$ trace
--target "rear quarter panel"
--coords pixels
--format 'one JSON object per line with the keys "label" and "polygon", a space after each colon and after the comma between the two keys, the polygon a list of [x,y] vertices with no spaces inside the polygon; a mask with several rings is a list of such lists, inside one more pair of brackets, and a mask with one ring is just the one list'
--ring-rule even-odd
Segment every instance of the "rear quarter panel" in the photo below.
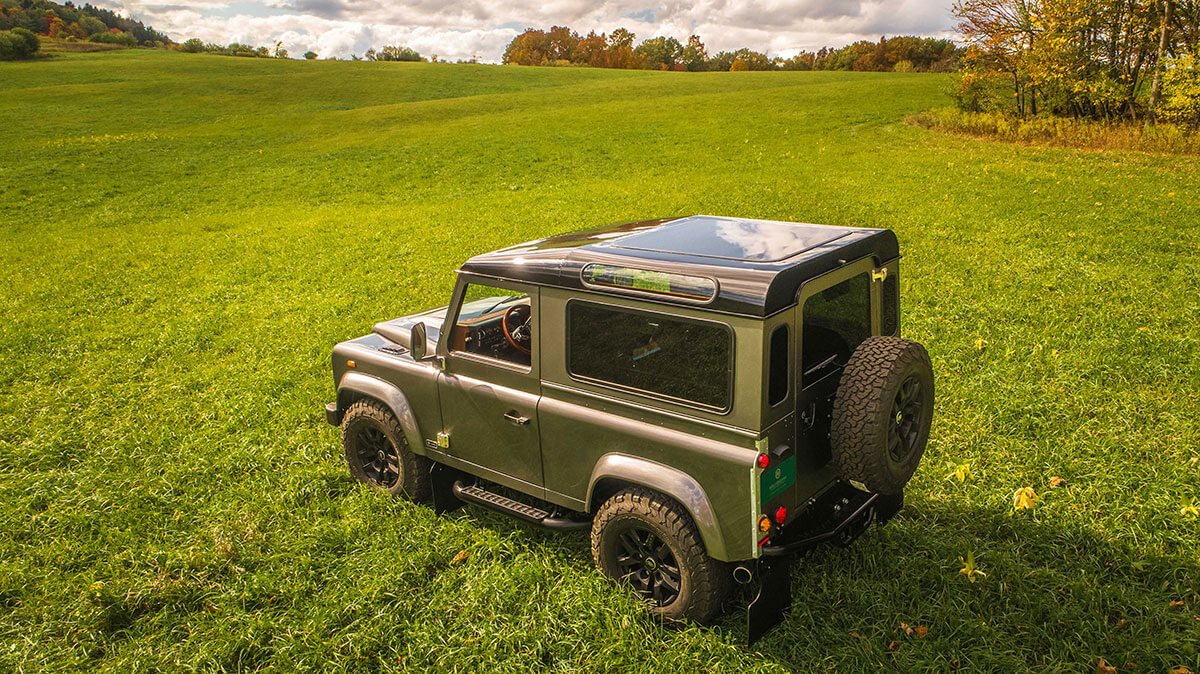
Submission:
{"label": "rear quarter panel", "polygon": [[[743,426],[758,422],[758,394],[746,393],[739,399],[739,392],[758,392],[761,355],[761,327],[732,318],[728,321],[735,334],[735,357],[739,365],[745,360],[756,363],[753,368],[734,367],[734,397],[730,410],[724,414],[702,411],[661,401],[649,401],[635,394],[611,390],[572,378],[567,370],[565,313],[568,300],[582,295],[545,288],[542,294],[542,398],[537,411],[542,430],[543,467],[547,499],[578,509],[596,509],[600,504],[591,491],[597,476],[595,468],[611,456],[636,457],[660,466],[663,477],[675,470],[693,478],[712,509],[713,526],[720,534],[704,537],[711,556],[728,561],[754,557],[754,466],[756,433]],[[587,297],[591,300],[686,316],[687,310],[607,297]],[[706,515],[687,503],[693,494],[668,494],[688,507],[704,535]],[[696,311],[696,316],[712,319],[711,315]]]}

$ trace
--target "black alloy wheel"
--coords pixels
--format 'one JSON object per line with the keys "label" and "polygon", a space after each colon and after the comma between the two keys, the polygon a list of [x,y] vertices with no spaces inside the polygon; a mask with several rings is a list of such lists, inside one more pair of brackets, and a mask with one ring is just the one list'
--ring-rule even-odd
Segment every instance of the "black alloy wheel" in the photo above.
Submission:
{"label": "black alloy wheel", "polygon": [[657,536],[651,529],[635,524],[619,534],[617,538],[618,547],[615,560],[622,573],[618,580],[629,584],[634,591],[661,607],[669,605],[678,597],[681,586],[681,573],[677,562],[668,545]]}
{"label": "black alloy wheel", "polygon": [[375,426],[364,424],[357,432],[355,447],[363,472],[371,483],[388,490],[400,479],[400,462],[395,448],[382,430]]}
{"label": "black alloy wheel", "polygon": [[901,385],[895,397],[892,409],[892,417],[894,421],[889,428],[888,439],[888,451],[893,460],[899,463],[904,462],[917,448],[920,440],[924,406],[920,378],[911,374]]}

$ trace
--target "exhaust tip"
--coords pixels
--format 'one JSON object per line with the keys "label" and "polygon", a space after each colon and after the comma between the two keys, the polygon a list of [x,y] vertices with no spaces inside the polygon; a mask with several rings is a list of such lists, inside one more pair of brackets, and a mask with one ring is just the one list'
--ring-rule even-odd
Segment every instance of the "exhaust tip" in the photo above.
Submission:
{"label": "exhaust tip", "polygon": [[737,565],[733,571],[733,577],[736,582],[742,585],[748,585],[753,579],[753,573],[750,567],[745,565]]}

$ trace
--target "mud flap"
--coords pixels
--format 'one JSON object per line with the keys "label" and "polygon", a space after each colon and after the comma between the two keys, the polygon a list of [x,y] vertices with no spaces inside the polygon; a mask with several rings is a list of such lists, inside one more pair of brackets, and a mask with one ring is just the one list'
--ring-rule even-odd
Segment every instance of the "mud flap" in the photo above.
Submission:
{"label": "mud flap", "polygon": [[789,610],[792,603],[789,555],[770,558],[761,558],[758,563],[758,573],[759,579],[757,595],[747,608],[748,627],[747,632],[747,644],[751,645],[782,621]]}
{"label": "mud flap", "polygon": [[456,480],[462,480],[466,476],[462,472],[439,463],[433,463],[430,472],[432,504],[435,513],[440,514],[453,511],[462,507],[466,504],[453,493],[453,486]]}

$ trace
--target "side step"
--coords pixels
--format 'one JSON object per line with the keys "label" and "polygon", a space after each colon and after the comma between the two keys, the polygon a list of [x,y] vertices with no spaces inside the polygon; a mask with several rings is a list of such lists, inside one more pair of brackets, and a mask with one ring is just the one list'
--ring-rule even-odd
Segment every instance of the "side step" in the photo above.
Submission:
{"label": "side step", "polygon": [[478,486],[465,484],[461,481],[455,481],[452,488],[454,496],[463,501],[474,503],[530,523],[553,529],[585,529],[591,526],[591,522],[575,520],[554,516],[549,512],[486,490]]}

